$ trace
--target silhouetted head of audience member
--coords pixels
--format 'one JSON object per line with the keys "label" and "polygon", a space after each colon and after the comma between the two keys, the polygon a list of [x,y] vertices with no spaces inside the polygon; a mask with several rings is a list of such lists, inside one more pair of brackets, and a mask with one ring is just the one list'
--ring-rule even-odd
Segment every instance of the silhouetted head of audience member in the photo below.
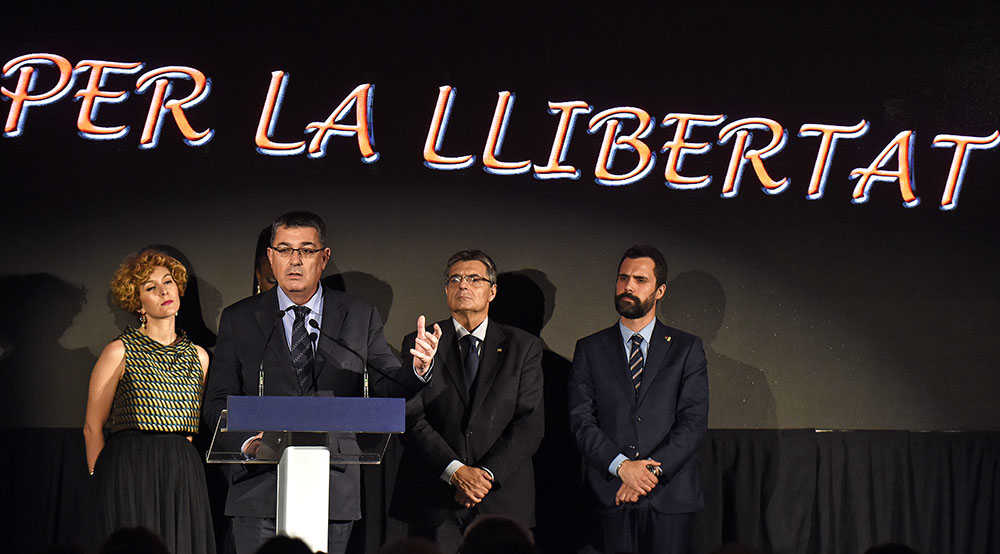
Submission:
{"label": "silhouetted head of audience member", "polygon": [[458,550],[458,554],[534,554],[536,550],[533,537],[529,531],[511,518],[500,516],[484,516],[473,522],[466,531],[461,545]]}
{"label": "silhouetted head of audience member", "polygon": [[111,534],[100,550],[100,554],[170,554],[159,536],[144,527],[124,527]]}
{"label": "silhouetted head of audience member", "polygon": [[294,538],[281,535],[278,535],[265,542],[256,552],[256,554],[312,554],[312,552],[305,542],[298,538]]}
{"label": "silhouetted head of audience member", "polygon": [[424,538],[418,537],[407,537],[387,543],[379,550],[377,554],[442,554],[442,552],[436,544]]}
{"label": "silhouetted head of audience member", "polygon": [[919,554],[916,550],[906,545],[899,543],[885,543],[873,546],[864,552],[866,554]]}

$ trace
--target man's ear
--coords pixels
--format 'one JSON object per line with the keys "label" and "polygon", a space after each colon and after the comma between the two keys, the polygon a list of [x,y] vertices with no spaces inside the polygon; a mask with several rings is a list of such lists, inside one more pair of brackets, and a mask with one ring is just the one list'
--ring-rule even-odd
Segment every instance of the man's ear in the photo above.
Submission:
{"label": "man's ear", "polygon": [[657,301],[664,299],[666,297],[667,287],[666,282],[658,286],[655,293],[655,297]]}

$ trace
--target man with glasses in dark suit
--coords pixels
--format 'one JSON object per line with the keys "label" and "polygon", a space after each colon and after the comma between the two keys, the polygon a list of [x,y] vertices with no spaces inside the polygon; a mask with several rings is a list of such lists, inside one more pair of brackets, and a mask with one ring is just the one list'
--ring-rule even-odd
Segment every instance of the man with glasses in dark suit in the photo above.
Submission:
{"label": "man with glasses in dark suit", "polygon": [[[317,214],[290,211],[273,222],[267,255],[278,286],[228,307],[221,315],[215,355],[210,367],[203,408],[204,419],[213,430],[229,395],[279,395],[302,396],[321,392],[344,396],[361,396],[368,393],[363,377],[366,364],[369,369],[372,395],[409,397],[424,387],[442,330],[436,328],[432,334],[424,330],[424,316],[418,317],[417,330],[421,338],[413,347],[406,366],[402,367],[384,339],[382,320],[376,310],[364,301],[322,285],[320,279],[330,259],[325,223]],[[225,513],[231,517],[237,554],[252,554],[275,533],[276,501],[276,470],[271,466],[235,466],[231,471]],[[360,472],[357,464],[331,467],[328,553],[344,553],[355,521],[360,519]],[[243,445],[243,452],[252,458],[262,446],[262,436],[250,436]]]}
{"label": "man with glasses in dark suit", "polygon": [[[445,552],[453,552],[460,545],[463,531],[480,515],[506,515],[529,527],[535,526],[533,458],[544,432],[541,340],[529,333],[488,319],[489,304],[497,294],[497,269],[492,259],[480,250],[465,250],[455,253],[446,263],[444,291],[451,317],[437,323],[442,332],[429,384],[408,402],[405,449],[390,513],[408,523],[410,536],[421,536],[437,542]],[[422,341],[419,331],[404,338],[402,352],[409,352]],[[412,358],[404,354],[404,365]]]}

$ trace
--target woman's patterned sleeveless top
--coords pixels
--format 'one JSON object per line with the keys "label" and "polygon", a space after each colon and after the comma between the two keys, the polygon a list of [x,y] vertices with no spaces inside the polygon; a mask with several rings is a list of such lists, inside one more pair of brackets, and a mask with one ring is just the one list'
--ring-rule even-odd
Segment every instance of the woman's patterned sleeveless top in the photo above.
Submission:
{"label": "woman's patterned sleeveless top", "polygon": [[134,329],[128,328],[119,338],[125,346],[124,369],[116,390],[109,419],[109,426],[112,432],[127,429],[164,432],[197,433],[199,426],[200,407],[203,390],[201,363],[193,343],[184,335],[170,345],[163,345]]}

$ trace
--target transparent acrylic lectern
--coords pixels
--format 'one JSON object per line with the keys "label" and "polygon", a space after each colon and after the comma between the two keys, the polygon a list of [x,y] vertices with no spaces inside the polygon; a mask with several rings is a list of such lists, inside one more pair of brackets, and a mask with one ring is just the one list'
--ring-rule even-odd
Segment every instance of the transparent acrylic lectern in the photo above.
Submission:
{"label": "transparent acrylic lectern", "polygon": [[[327,551],[330,464],[380,464],[392,433],[403,433],[405,425],[405,400],[400,398],[372,398],[317,396],[231,396],[216,425],[206,458],[207,463],[234,464],[277,464],[276,533],[301,538],[314,551]],[[245,440],[262,432],[261,440],[254,456],[246,456],[241,450]]]}

